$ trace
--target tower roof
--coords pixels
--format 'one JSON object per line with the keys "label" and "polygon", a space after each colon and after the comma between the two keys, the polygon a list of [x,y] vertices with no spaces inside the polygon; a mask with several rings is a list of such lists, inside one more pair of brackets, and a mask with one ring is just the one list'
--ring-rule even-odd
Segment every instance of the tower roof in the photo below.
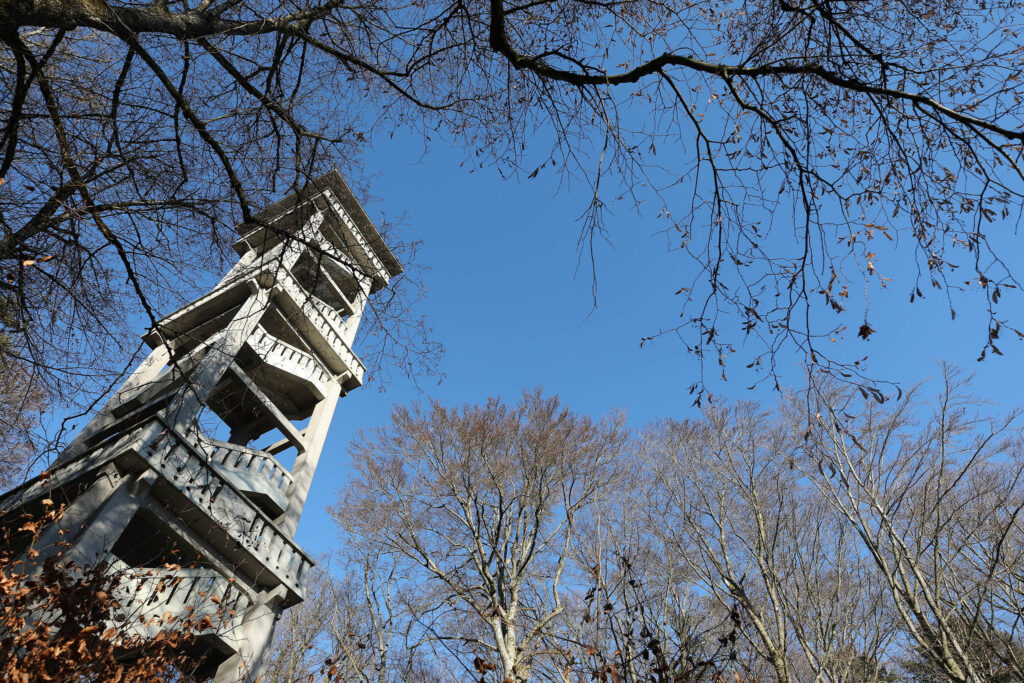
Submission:
{"label": "tower roof", "polygon": [[235,229],[243,236],[234,244],[236,252],[242,254],[249,249],[276,243],[278,235],[298,230],[308,218],[318,211],[324,211],[328,220],[340,219],[330,199],[335,200],[354,222],[356,227],[387,271],[389,277],[394,277],[403,271],[402,267],[357,199],[336,168],[326,174],[310,182],[299,190],[289,195],[254,215],[250,222],[239,224]]}

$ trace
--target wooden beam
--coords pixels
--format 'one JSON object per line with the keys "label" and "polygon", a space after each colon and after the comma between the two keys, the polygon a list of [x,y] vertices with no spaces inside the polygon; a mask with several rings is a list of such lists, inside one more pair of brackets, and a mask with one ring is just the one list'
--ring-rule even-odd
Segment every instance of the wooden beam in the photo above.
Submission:
{"label": "wooden beam", "polygon": [[[286,450],[293,442],[288,438],[284,438],[264,448],[258,449],[275,456]],[[305,438],[307,430],[304,429],[299,432],[302,437]]]}
{"label": "wooden beam", "polygon": [[295,446],[299,453],[305,452],[306,445],[301,432],[295,428],[291,422],[277,407],[272,401],[253,381],[237,363],[233,361],[229,367],[251,393],[252,392],[278,424],[279,429],[291,443]]}

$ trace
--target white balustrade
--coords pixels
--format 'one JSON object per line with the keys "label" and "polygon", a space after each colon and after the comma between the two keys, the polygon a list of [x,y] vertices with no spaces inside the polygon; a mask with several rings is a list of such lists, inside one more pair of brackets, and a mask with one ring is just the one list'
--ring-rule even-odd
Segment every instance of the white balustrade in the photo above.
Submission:
{"label": "white balustrade", "polygon": [[314,385],[321,396],[325,395],[327,386],[331,379],[331,375],[314,356],[275,337],[259,326],[246,342],[266,363],[305,380]]}
{"label": "white balustrade", "polygon": [[326,304],[321,301],[322,307],[315,304],[318,300],[303,289],[290,273],[285,271],[277,282],[302,311],[305,316],[327,342],[331,350],[360,383],[365,372],[365,367],[343,338],[341,333],[344,329],[343,321],[340,315]]}
{"label": "white balustrade", "polygon": [[[151,467],[172,483],[196,507],[203,511],[212,523],[267,568],[296,595],[301,595],[301,584],[313,562],[290,537],[286,535],[233,484],[227,473],[213,463],[202,443],[204,438],[195,433],[186,438],[158,418],[155,423],[162,427],[154,437],[141,444],[138,451]],[[285,476],[283,471],[269,467],[268,482]],[[224,451],[229,462],[239,447],[228,444]],[[278,490],[284,490],[284,479],[278,479]]]}
{"label": "white balustrade", "polygon": [[[150,639],[162,631],[182,630],[201,635],[212,632],[222,639],[231,649],[236,649],[244,616],[251,603],[250,597],[234,582],[213,569],[170,566],[155,568],[132,568],[122,561],[114,559],[107,571],[118,581],[113,593],[119,605],[114,613],[119,615],[128,634]],[[164,618],[167,611],[175,617],[174,622]]]}

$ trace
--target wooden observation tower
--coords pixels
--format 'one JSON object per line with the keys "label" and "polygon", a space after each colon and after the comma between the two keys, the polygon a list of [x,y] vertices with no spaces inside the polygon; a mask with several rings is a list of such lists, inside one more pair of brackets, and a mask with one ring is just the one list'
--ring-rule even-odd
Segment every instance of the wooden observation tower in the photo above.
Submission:
{"label": "wooden observation tower", "polygon": [[[266,655],[276,620],[285,608],[303,600],[303,580],[313,563],[293,539],[338,399],[361,385],[365,367],[351,348],[368,299],[402,268],[336,170],[258,214],[250,224],[239,226],[238,262],[212,291],[160,321],[144,338],[153,351],[74,440],[45,477],[30,481],[0,498],[0,515],[36,510],[45,497],[68,505],[65,515],[36,542],[36,548],[60,547],[64,557],[82,566],[99,562],[130,577],[118,598],[123,610],[137,616],[213,611],[225,617],[200,638],[207,665],[217,681],[254,680],[267,668]],[[153,634],[154,622],[134,618],[132,628]]]}

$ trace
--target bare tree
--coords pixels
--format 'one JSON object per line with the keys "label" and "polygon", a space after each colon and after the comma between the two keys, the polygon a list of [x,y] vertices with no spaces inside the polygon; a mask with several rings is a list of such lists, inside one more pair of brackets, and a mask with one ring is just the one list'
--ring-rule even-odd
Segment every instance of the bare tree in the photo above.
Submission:
{"label": "bare tree", "polygon": [[966,391],[967,379],[953,368],[943,367],[943,387],[930,406],[916,389],[890,406],[826,381],[771,413],[754,404],[708,406],[699,420],[659,423],[645,435],[646,453],[658,485],[651,492],[653,528],[668,554],[690,570],[682,578],[717,599],[719,611],[739,606],[741,645],[754,653],[750,676],[758,680],[886,681],[899,665],[919,680],[979,682],[1022,678],[1021,590],[1024,487],[1020,410],[1001,417],[988,415]]}
{"label": "bare tree", "polygon": [[919,400],[920,390],[911,391],[896,405],[851,408],[861,397],[820,389],[812,395],[817,413],[808,428],[803,471],[858,537],[864,558],[870,558],[876,582],[887,590],[887,604],[904,634],[908,651],[920,657],[933,675],[949,681],[986,681],[1001,677],[1024,678],[1021,642],[1022,601],[1024,482],[1020,410],[998,417],[986,415],[966,390],[967,378],[953,367],[944,366],[940,393],[926,404]]}
{"label": "bare tree", "polygon": [[[482,407],[395,409],[392,425],[361,438],[353,448],[359,475],[345,490],[334,512],[366,578],[380,587],[398,579],[404,645],[421,653],[438,675],[557,681],[711,681],[720,679],[889,683],[901,675],[927,683],[1019,680],[1023,677],[1024,469],[1020,410],[995,418],[967,393],[967,378],[945,366],[942,387],[934,402],[923,402],[921,388],[884,404],[828,379],[768,411],[755,403],[707,404],[697,420],[655,422],[633,443],[614,422],[594,423],[562,409],[555,400],[528,393],[514,409],[493,401]],[[351,633],[387,633],[380,618]]]}
{"label": "bare tree", "polygon": [[286,611],[275,630],[269,667],[266,675],[268,680],[277,683],[295,683],[313,680],[325,670],[325,663],[330,656],[323,646],[322,642],[330,615],[330,603],[334,590],[334,580],[329,568],[324,567],[325,558],[321,557],[317,566],[311,572],[304,586],[305,594],[304,601]]}
{"label": "bare tree", "polygon": [[578,521],[579,531],[574,542],[570,584],[576,588],[568,596],[559,626],[546,637],[549,654],[535,666],[536,679],[567,682],[586,680],[637,682],[712,681],[730,669],[730,657],[735,654],[734,615],[717,609],[695,588],[690,571],[666,553],[659,535],[651,533],[650,498],[654,485],[639,452],[628,452],[618,458],[622,473],[616,479],[614,492]]}
{"label": "bare tree", "polygon": [[399,581],[395,575],[396,566],[385,557],[372,554],[332,555],[322,557],[306,588],[306,598],[304,602],[286,612],[275,635],[271,667],[268,672],[268,680],[274,683],[295,683],[309,680],[348,681],[364,683],[392,683],[433,680],[431,663],[409,645],[409,637],[415,626],[409,610],[405,609],[406,597],[399,594]]}
{"label": "bare tree", "polygon": [[535,663],[545,655],[548,637],[567,606],[563,599],[579,519],[615,488],[616,459],[631,446],[620,416],[611,415],[597,421],[570,411],[557,400],[534,390],[510,406],[492,398],[485,405],[450,409],[433,402],[427,408],[395,408],[391,425],[363,436],[352,448],[357,476],[344,490],[333,512],[353,549],[378,543],[384,558],[397,562],[402,576],[415,588],[416,604],[410,603],[420,636],[419,645],[449,669],[504,680],[532,680]]}
{"label": "bare tree", "polygon": [[43,412],[47,406],[45,391],[36,384],[30,368],[12,358],[0,358],[0,490],[19,484],[27,475],[37,448],[36,440]]}
{"label": "bare tree", "polygon": [[[756,680],[878,681],[894,628],[884,592],[869,580],[873,575],[863,565],[854,533],[805,480],[794,464],[799,437],[786,422],[755,404],[743,403],[730,407],[719,405],[706,407],[702,419],[685,422],[665,421],[650,429],[646,437],[648,458],[658,485],[652,495],[652,529],[663,539],[666,554],[687,568],[694,588],[715,597],[718,614],[735,610],[741,650],[749,650],[747,675]],[[864,662],[876,663],[865,671]]]}
{"label": "bare tree", "polygon": [[[160,32],[151,36],[112,28],[111,16],[82,24],[75,11],[59,10],[41,23],[29,17],[36,9],[6,1],[0,9],[3,34],[0,55],[0,296],[0,334],[10,341],[0,351],[31,373],[35,384],[54,402],[84,404],[105,394],[136,358],[139,313],[151,324],[204,289],[221,273],[240,222],[262,223],[259,210],[335,166],[350,167],[361,134],[345,124],[329,138],[301,127],[293,117],[307,115],[319,121],[355,121],[343,111],[348,99],[327,94],[328,85],[314,87],[326,96],[313,103],[304,91],[325,74],[301,75],[314,66],[294,51],[302,48],[272,39],[251,44],[252,55],[278,53],[270,70],[243,62],[230,63],[216,46],[204,40],[205,46]],[[389,242],[409,266],[385,296],[373,302],[363,321],[369,336],[366,355],[372,373],[404,372],[420,376],[436,371],[438,346],[426,338],[426,322],[410,308],[421,294],[413,254],[417,246],[389,234]],[[269,94],[250,103],[247,82],[258,82]],[[291,138],[280,127],[279,113],[296,125]]]}

